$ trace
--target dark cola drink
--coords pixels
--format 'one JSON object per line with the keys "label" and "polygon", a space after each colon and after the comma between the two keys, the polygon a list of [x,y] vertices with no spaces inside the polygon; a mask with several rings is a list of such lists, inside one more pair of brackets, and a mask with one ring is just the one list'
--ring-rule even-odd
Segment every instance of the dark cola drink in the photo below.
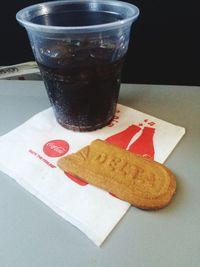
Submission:
{"label": "dark cola drink", "polygon": [[74,57],[62,57],[58,60],[63,61],[61,67],[52,67],[39,63],[39,65],[49,98],[54,109],[58,122],[67,128],[81,131],[94,130],[102,127],[110,122],[114,115],[119,92],[120,82],[120,77],[123,59],[112,62],[108,62],[113,52],[112,49],[105,48],[81,47],[81,48],[73,47]]}
{"label": "dark cola drink", "polygon": [[[115,60],[113,56],[117,49],[115,44],[115,40],[111,40],[109,35],[100,40],[96,37],[85,36],[76,40],[62,40],[54,42],[49,41],[42,44],[40,48],[42,60],[38,63],[47,91],[51,103],[54,109],[57,120],[61,125],[69,129],[77,131],[88,131],[100,128],[108,124],[112,120],[114,115],[119,92],[121,70],[123,62],[123,58]],[[64,25],[64,26],[97,25],[101,23],[105,23],[119,19],[116,15],[100,12],[94,12],[92,16],[87,14],[87,12],[78,12],[71,14],[47,17],[41,16],[37,17],[33,22],[41,24],[46,23],[59,26]]]}
{"label": "dark cola drink", "polygon": [[102,127],[108,124],[113,118],[115,111],[119,92],[121,71],[125,55],[127,51],[131,26],[140,13],[136,6],[121,1],[89,0],[73,0],[71,1],[51,1],[35,5],[25,8],[18,12],[16,16],[18,21],[26,28],[34,55],[40,69],[57,121],[63,126],[69,129],[77,131],[91,131]]}
{"label": "dark cola drink", "polygon": [[39,63],[39,65],[47,91],[51,103],[54,109],[57,120],[61,125],[72,130],[87,131],[98,129],[108,124],[113,118],[115,111],[118,98],[120,83],[120,76],[123,59],[109,63],[87,58],[84,62],[84,64],[81,64],[75,60],[68,66],[66,64],[65,68],[54,68],[43,65]]}

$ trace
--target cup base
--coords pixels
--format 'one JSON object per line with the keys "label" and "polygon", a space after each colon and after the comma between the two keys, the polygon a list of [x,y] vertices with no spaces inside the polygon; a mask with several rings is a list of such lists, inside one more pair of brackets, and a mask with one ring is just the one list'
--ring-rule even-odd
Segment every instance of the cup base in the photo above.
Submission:
{"label": "cup base", "polygon": [[85,132],[94,131],[102,128],[110,124],[111,120],[112,121],[114,117],[113,115],[110,119],[102,123],[96,124],[98,125],[86,126],[80,126],[68,124],[66,124],[62,122],[58,119],[57,120],[58,123],[63,127],[69,130],[70,130],[78,132]]}

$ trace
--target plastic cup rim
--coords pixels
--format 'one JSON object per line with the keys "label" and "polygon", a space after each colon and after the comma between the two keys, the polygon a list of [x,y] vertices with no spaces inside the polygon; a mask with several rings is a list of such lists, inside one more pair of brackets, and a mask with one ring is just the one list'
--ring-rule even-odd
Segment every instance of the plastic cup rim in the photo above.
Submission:
{"label": "plastic cup rim", "polygon": [[[23,26],[28,29],[37,31],[46,32],[56,33],[71,32],[83,32],[88,31],[86,32],[97,31],[105,31],[111,29],[118,28],[121,26],[131,23],[135,21],[139,15],[140,12],[137,6],[134,5],[126,2],[120,1],[108,0],[110,1],[102,0],[63,0],[61,1],[53,1],[41,3],[29,6],[24,8],[17,12],[16,17],[17,21]],[[34,9],[38,8],[38,10],[44,8],[48,5],[52,5],[57,4],[58,6],[63,4],[72,3],[100,3],[110,5],[127,7],[127,9],[132,10],[132,16],[117,21],[106,23],[94,25],[82,26],[62,26],[44,25],[38,24],[31,22],[24,18],[24,14],[28,11],[34,10]]]}

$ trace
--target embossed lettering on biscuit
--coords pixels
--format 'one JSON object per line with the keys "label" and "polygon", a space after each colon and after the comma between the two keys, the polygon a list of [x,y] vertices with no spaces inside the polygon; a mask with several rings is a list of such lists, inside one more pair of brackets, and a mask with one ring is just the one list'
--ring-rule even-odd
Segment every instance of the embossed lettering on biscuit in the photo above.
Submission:
{"label": "embossed lettering on biscuit", "polygon": [[109,143],[101,140],[95,140],[90,145],[83,148],[75,153],[62,158],[58,162],[58,166],[62,169],[84,180],[89,183],[112,193],[121,199],[126,201],[139,208],[146,209],[158,209],[168,205],[171,200],[176,188],[176,181],[174,176],[169,169],[168,169],[163,165],[150,159],[147,159]]}

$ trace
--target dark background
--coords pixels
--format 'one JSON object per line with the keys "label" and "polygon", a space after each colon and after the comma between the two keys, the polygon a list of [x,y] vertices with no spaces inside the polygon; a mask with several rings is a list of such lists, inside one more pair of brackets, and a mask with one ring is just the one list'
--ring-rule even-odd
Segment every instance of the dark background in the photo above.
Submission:
{"label": "dark background", "polygon": [[[125,0],[138,6],[140,10],[140,16],[132,29],[132,32],[129,49],[124,68],[122,78],[122,82],[129,83],[164,84],[195,85],[200,85],[200,16],[199,1],[195,0],[188,1],[184,0],[180,1],[176,0]],[[0,65],[8,65],[34,60],[25,29],[18,24],[15,19],[15,15],[17,11],[29,5],[42,2],[37,0],[26,1],[24,0],[16,1],[6,0],[1,8],[2,14],[0,17],[0,32],[1,36],[0,47]]]}

